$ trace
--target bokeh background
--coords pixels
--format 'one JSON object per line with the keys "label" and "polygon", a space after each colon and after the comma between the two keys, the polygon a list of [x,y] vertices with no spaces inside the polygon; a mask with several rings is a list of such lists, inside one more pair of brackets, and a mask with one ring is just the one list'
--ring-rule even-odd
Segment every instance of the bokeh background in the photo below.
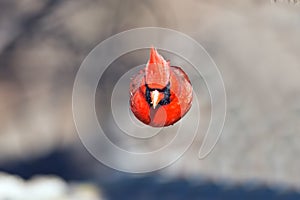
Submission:
{"label": "bokeh background", "polygon": [[[300,151],[300,37],[300,2],[257,0],[240,1],[236,0],[220,1],[189,0],[185,1],[154,1],[88,0],[84,1],[74,0],[0,0],[0,171],[5,172],[0,177],[0,195],[7,195],[7,183],[11,184],[12,195],[16,194],[19,187],[13,186],[22,182],[24,195],[32,195],[23,188],[29,184],[32,191],[47,191],[60,194],[67,198],[73,189],[78,193],[88,193],[85,199],[252,199],[300,199],[300,162],[298,158]],[[200,43],[207,50],[218,66],[224,80],[227,96],[227,117],[222,136],[213,152],[203,160],[198,160],[197,155],[203,137],[201,133],[186,154],[172,166],[154,173],[136,175],[119,172],[104,166],[92,157],[82,145],[76,132],[72,116],[72,90],[74,79],[82,61],[97,44],[115,34],[132,28],[154,26],[174,29],[189,35]],[[124,73],[137,64],[142,64],[147,57],[147,52],[136,52],[118,59],[106,73],[98,90],[101,95],[98,100],[99,117],[112,139],[125,145],[132,145],[114,135],[110,118],[105,117],[110,96],[113,85]],[[199,99],[205,116],[209,116],[209,101]],[[151,148],[156,147],[161,140],[141,145]],[[32,177],[50,175],[37,180]],[[34,184],[43,186],[34,188]],[[164,139],[168,141],[168,134]]]}

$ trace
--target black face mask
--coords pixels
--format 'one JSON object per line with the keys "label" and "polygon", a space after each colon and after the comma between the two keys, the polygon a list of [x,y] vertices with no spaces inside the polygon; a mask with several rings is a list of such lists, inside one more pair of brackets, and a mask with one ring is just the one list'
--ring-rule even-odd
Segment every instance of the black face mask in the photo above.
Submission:
{"label": "black face mask", "polygon": [[163,89],[151,88],[146,84],[145,87],[146,85],[146,100],[150,106],[152,106],[150,92],[153,91],[157,90],[159,92],[164,94],[164,98],[157,104],[160,105],[166,105],[170,103],[170,95],[171,97],[170,90],[170,82],[168,82],[168,83]]}

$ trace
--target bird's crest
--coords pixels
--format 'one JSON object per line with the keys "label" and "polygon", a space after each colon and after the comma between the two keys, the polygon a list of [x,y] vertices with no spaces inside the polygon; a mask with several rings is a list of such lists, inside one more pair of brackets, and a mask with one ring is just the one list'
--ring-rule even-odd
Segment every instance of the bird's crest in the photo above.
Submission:
{"label": "bird's crest", "polygon": [[150,58],[146,66],[145,75],[146,73],[146,82],[149,87],[152,88],[162,89],[163,88],[168,84],[170,76],[170,65],[157,51],[154,47],[152,47],[150,53]]}

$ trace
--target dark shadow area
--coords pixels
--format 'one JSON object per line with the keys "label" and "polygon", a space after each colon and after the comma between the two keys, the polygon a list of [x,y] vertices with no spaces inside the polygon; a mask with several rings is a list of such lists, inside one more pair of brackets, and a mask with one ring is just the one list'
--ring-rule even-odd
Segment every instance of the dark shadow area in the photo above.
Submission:
{"label": "dark shadow area", "polygon": [[207,200],[251,200],[255,199],[264,200],[296,200],[300,199],[300,193],[292,190],[281,191],[271,187],[259,185],[249,188],[245,185],[234,185],[230,186],[217,182],[198,180],[191,180],[187,178],[175,178],[169,179],[157,173],[152,173],[140,175],[129,174],[116,171],[103,166],[102,173],[96,176],[91,172],[83,171],[81,165],[75,165],[70,152],[63,150],[57,150],[42,158],[7,164],[0,166],[0,171],[2,171],[21,176],[22,178],[27,179],[39,174],[48,175],[56,175],[70,182],[79,181],[88,182],[92,182],[100,187],[105,197],[110,200],[136,200],[140,199],[147,200],[158,200],[162,199],[181,200],[185,199],[194,200],[204,199]]}

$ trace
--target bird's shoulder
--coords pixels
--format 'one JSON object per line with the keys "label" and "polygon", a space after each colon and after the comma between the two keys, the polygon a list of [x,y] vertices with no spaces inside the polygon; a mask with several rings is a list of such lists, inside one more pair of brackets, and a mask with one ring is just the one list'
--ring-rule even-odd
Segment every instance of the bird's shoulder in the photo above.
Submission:
{"label": "bird's shoulder", "polygon": [[133,93],[138,90],[141,86],[145,85],[145,71],[146,70],[142,69],[140,71],[131,78],[130,85],[130,92]]}
{"label": "bird's shoulder", "polygon": [[176,76],[181,77],[190,83],[191,83],[191,82],[188,76],[183,70],[181,67],[177,66],[171,66],[171,70]]}

